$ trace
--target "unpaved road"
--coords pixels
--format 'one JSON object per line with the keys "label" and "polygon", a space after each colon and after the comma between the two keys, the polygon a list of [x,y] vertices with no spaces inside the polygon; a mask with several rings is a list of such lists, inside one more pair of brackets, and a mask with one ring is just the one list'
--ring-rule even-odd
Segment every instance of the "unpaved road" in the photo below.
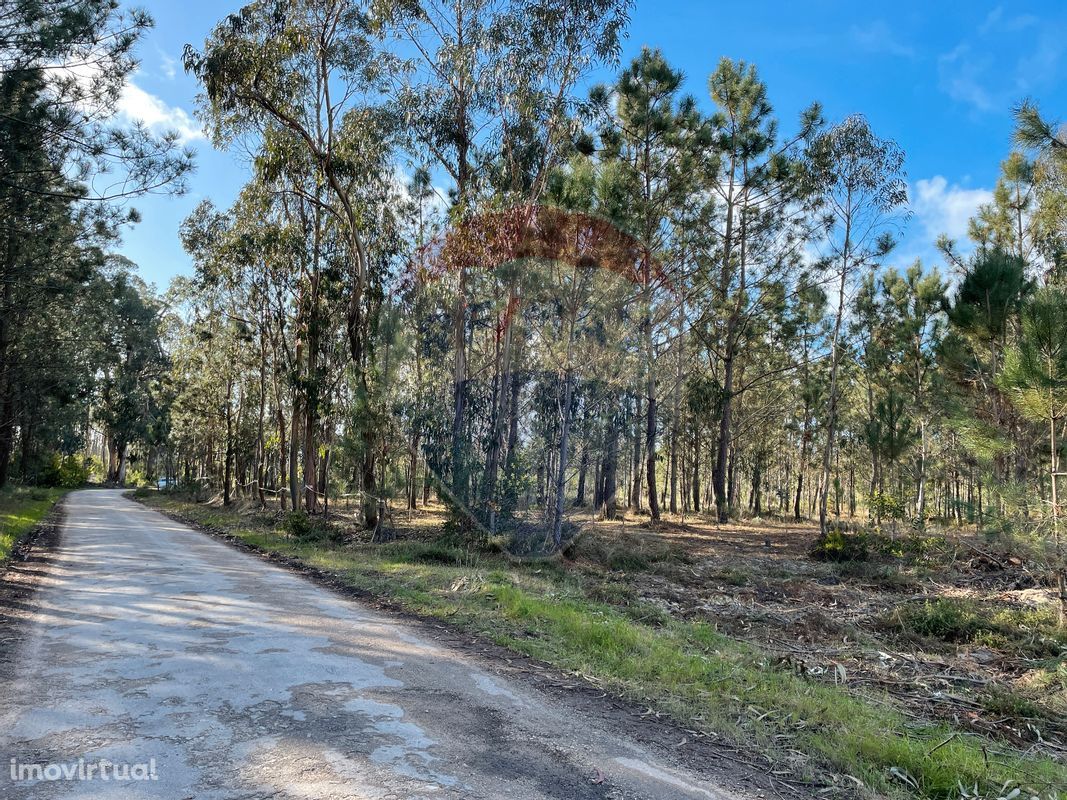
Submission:
{"label": "unpaved road", "polygon": [[[24,638],[7,669],[12,674],[0,687],[0,796],[7,798],[402,798],[561,798],[650,798],[739,799],[745,796],[671,764],[624,736],[584,718],[575,707],[487,670],[474,656],[432,640],[414,624],[332,594],[302,578],[185,527],[112,491],[83,491],[68,497],[61,545],[41,580],[19,632]],[[106,780],[37,780],[21,766],[54,764],[71,770],[81,758],[86,765],[108,760],[140,777],[153,767],[149,780],[117,780],[114,767]]]}

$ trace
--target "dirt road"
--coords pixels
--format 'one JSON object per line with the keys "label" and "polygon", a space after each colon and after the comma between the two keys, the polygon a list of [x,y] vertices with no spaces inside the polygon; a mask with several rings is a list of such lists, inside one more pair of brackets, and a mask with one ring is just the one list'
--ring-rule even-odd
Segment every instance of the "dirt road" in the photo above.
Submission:
{"label": "dirt road", "polygon": [[413,624],[335,595],[291,573],[178,524],[109,490],[77,492],[68,497],[61,544],[24,613],[20,641],[0,686],[0,794],[7,798],[410,798],[657,798],[741,799],[745,796],[669,763],[611,727],[583,717],[578,708],[494,672],[468,653],[435,641]]}

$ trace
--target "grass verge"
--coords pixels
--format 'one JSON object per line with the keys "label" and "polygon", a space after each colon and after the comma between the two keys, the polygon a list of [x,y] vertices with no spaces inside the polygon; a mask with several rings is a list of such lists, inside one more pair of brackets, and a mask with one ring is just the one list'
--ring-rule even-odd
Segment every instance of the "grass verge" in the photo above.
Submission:
{"label": "grass verge", "polygon": [[801,778],[834,782],[849,796],[855,796],[860,783],[869,795],[934,798],[985,797],[1057,798],[1067,783],[1067,767],[1051,759],[1010,751],[1001,743],[906,715],[886,697],[866,696],[800,675],[749,644],[724,637],[706,623],[678,620],[619,591],[620,604],[613,603],[581,573],[550,562],[514,564],[499,558],[437,542],[399,541],[383,545],[311,543],[289,536],[272,522],[187,502],[172,496],[144,492],[141,501],[235,536],[259,549],[289,556],[342,577],[348,584],[391,600],[410,612],[455,624],[512,649],[591,678],[612,692],[662,709],[688,728],[710,732],[765,754]]}
{"label": "grass verge", "polygon": [[15,547],[49,512],[68,490],[61,489],[49,489],[11,487],[0,490],[0,564],[6,563]]}

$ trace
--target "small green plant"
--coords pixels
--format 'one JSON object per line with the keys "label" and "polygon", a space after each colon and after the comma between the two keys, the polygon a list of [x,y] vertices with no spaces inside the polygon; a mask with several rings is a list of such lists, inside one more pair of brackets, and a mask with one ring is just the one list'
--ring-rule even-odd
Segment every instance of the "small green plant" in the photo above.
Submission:
{"label": "small green plant", "polygon": [[643,571],[648,569],[650,565],[648,558],[638,552],[631,552],[623,550],[616,550],[611,552],[607,559],[607,566],[612,570],[626,572],[630,572]]}
{"label": "small green plant", "polygon": [[963,598],[939,598],[919,603],[906,604],[893,611],[889,617],[890,625],[904,632],[953,643],[967,643],[1000,650],[1011,650],[1035,657],[1054,657],[1067,650],[1067,634],[1057,627],[1056,615],[1051,608],[1029,609],[997,608]]}
{"label": "small green plant", "polygon": [[738,587],[747,585],[750,581],[750,577],[748,573],[738,568],[727,566],[714,573],[710,576],[722,582],[726,585]]}
{"label": "small green plant", "polygon": [[902,496],[890,492],[876,491],[869,496],[869,507],[877,519],[888,519],[898,521],[903,519],[905,515],[905,501]]}
{"label": "small green plant", "polygon": [[392,542],[381,545],[379,551],[383,560],[395,563],[413,563],[455,565],[466,565],[476,559],[476,555],[471,551],[453,545],[446,541],[417,542]]}
{"label": "small green plant", "polygon": [[291,511],[285,518],[282,525],[283,530],[292,538],[307,542],[334,544],[342,543],[344,537],[340,530],[323,520],[315,518],[303,511]]}
{"label": "small green plant", "polygon": [[810,552],[811,557],[817,560],[837,562],[866,561],[870,556],[867,535],[860,533],[848,533],[836,528],[831,528],[818,536]]}
{"label": "small green plant", "polygon": [[951,642],[969,642],[981,631],[988,628],[987,622],[979,612],[973,602],[955,598],[939,598],[921,603],[912,603],[901,606],[892,613],[891,618],[894,624],[903,631]]}

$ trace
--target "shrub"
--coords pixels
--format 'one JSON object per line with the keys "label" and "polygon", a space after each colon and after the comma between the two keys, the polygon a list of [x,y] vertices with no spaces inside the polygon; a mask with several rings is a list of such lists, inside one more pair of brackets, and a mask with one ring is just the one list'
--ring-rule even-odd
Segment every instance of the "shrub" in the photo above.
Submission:
{"label": "shrub", "polygon": [[285,518],[282,524],[283,530],[292,537],[305,542],[337,544],[342,542],[344,538],[343,533],[338,529],[324,520],[315,518],[302,511],[291,511]]}
{"label": "shrub", "polygon": [[477,555],[472,552],[453,545],[446,540],[439,540],[431,542],[393,542],[382,545],[379,550],[379,554],[384,560],[399,563],[413,563],[455,565],[466,565],[477,559]]}
{"label": "shrub", "polygon": [[903,631],[954,643],[966,643],[1004,650],[1012,650],[1033,657],[1055,657],[1067,649],[1067,634],[1058,629],[1056,615],[1052,608],[1019,609],[1015,608],[997,608],[968,599],[958,598],[939,598],[918,603],[906,604],[893,612],[889,618],[890,624]]}
{"label": "shrub", "polygon": [[810,552],[811,557],[817,560],[837,562],[866,561],[869,557],[869,550],[867,536],[861,533],[847,533],[834,527],[818,536]]}
{"label": "shrub", "polygon": [[70,455],[63,457],[58,454],[53,454],[41,471],[38,482],[43,486],[54,488],[78,488],[82,486],[89,480],[90,472],[90,462],[75,455]]}
{"label": "shrub", "polygon": [[954,598],[941,598],[925,601],[921,604],[913,603],[904,605],[893,613],[892,620],[902,630],[951,642],[969,642],[984,629],[988,629],[988,624],[973,602]]}
{"label": "shrub", "polygon": [[614,571],[635,572],[687,562],[689,557],[679,548],[673,547],[654,535],[630,532],[616,536],[604,535],[598,532],[591,532],[577,538],[563,548],[567,558],[588,560]]}
{"label": "shrub", "polygon": [[877,517],[895,520],[903,520],[905,513],[905,501],[903,497],[890,492],[876,491],[868,499],[869,508]]}

